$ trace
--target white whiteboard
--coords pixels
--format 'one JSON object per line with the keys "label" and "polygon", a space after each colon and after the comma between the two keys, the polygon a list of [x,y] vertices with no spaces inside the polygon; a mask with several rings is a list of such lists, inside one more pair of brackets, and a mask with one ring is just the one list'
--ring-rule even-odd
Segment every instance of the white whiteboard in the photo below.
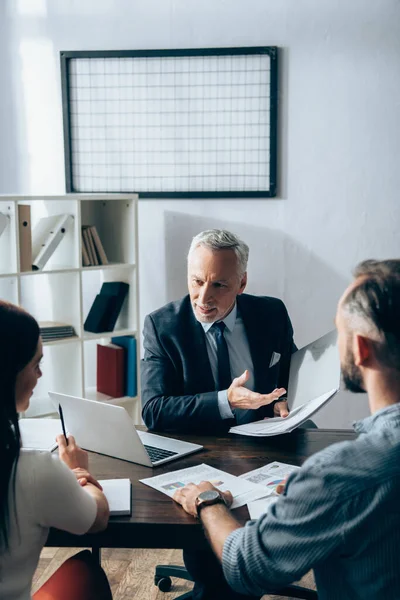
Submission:
{"label": "white whiteboard", "polygon": [[134,56],[100,57],[68,57],[68,124],[71,191],[93,192],[186,193],[271,192],[271,55],[265,54],[182,56]]}

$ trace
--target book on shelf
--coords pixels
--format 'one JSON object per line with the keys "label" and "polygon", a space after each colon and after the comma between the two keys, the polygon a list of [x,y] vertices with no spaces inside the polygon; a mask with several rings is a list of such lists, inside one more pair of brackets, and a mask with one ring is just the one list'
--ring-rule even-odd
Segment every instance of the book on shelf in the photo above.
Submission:
{"label": "book on shelf", "polygon": [[105,265],[109,264],[104,248],[97,230],[96,226],[84,225],[82,228],[82,260],[83,266],[88,266]]}
{"label": "book on shelf", "polygon": [[91,266],[91,263],[89,255],[83,233],[83,229],[82,232],[81,238],[82,258],[82,266]]}
{"label": "book on shelf", "polygon": [[97,391],[115,398],[123,397],[125,386],[124,378],[125,370],[125,349],[119,346],[112,344],[103,345],[97,344]]}
{"label": "book on shelf", "polygon": [[67,230],[73,223],[74,217],[68,214],[62,214],[41,218],[33,230],[32,239],[32,257],[33,255],[32,266],[32,270],[41,270],[50,258],[64,237]]}
{"label": "book on shelf", "polygon": [[10,217],[0,212],[0,237],[6,228],[9,223],[10,219]]}
{"label": "book on shelf", "polygon": [[40,334],[42,338],[43,342],[55,341],[59,339],[69,338],[72,337],[76,337],[75,329],[72,325],[58,322],[47,321],[45,322],[43,321],[39,323],[40,330]]}
{"label": "book on shelf", "polygon": [[129,288],[129,284],[122,282],[104,282],[99,294],[97,294],[92,306],[84,323],[84,330],[93,333],[97,333],[113,331]]}
{"label": "book on shelf", "polygon": [[87,242],[89,246],[91,259],[93,265],[99,265],[99,262],[94,244],[93,238],[89,227],[86,227],[85,230]]}
{"label": "book on shelf", "polygon": [[124,395],[130,397],[137,397],[137,355],[136,338],[133,336],[126,335],[128,336],[119,336],[111,338],[111,343],[115,345],[123,347],[126,351],[125,366],[125,390]]}
{"label": "book on shelf", "polygon": [[99,262],[99,264],[103,265],[107,265],[108,264],[108,260],[101,241],[99,235],[95,226],[90,226],[89,229],[91,236],[92,237]]}
{"label": "book on shelf", "polygon": [[20,272],[32,271],[32,242],[31,219],[31,209],[30,205],[18,204],[18,221],[19,243],[20,267]]}

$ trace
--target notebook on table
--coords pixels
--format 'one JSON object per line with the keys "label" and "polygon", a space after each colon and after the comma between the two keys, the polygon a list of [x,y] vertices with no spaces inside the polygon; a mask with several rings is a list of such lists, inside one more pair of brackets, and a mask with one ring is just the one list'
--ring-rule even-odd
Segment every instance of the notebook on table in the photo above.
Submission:
{"label": "notebook on table", "polygon": [[98,480],[108,501],[110,510],[110,516],[127,516],[131,515],[132,497],[132,487],[130,479],[112,479],[108,480]]}

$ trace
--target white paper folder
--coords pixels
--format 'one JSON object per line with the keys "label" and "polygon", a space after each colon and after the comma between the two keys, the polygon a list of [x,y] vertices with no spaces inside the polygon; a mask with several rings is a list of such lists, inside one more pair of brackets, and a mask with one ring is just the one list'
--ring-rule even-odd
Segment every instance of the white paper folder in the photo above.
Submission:
{"label": "white paper folder", "polygon": [[243,425],[232,427],[229,432],[243,435],[263,437],[289,433],[306,421],[326,404],[338,392],[340,385],[340,363],[337,345],[337,331],[331,331],[293,354],[291,358],[287,398],[290,411],[289,416],[284,418],[278,417],[263,420]]}
{"label": "white paper folder", "polygon": [[33,270],[41,270],[45,265],[60,243],[69,227],[72,225],[74,219],[72,215],[62,214],[41,218],[33,230],[32,255],[33,256],[32,265]]}

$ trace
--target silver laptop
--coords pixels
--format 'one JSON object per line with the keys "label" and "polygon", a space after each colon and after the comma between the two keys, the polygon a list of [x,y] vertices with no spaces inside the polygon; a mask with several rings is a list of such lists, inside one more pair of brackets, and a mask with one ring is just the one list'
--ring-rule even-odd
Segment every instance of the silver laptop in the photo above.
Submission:
{"label": "silver laptop", "polygon": [[105,403],[71,396],[53,392],[48,393],[57,412],[59,403],[62,408],[66,430],[75,437],[77,444],[87,450],[111,456],[150,467],[157,466],[201,450],[203,446],[136,430],[132,420],[125,408],[111,405]]}

